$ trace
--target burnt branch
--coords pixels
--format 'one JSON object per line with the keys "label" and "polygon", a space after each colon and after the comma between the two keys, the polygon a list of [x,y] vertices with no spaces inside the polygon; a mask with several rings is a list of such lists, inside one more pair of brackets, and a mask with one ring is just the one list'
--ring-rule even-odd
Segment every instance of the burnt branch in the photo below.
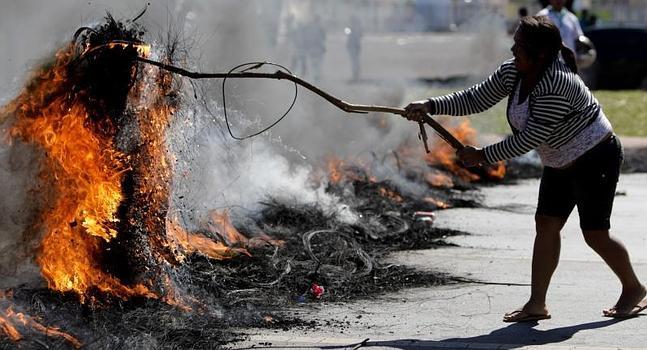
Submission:
{"label": "burnt branch", "polygon": [[[244,71],[240,72],[214,73],[209,73],[193,72],[185,69],[140,57],[137,57],[137,61],[156,66],[167,71],[193,79],[215,79],[220,78],[224,79],[241,78],[264,79],[287,80],[299,85],[311,91],[320,96],[330,103],[347,113],[354,113],[365,114],[369,112],[382,112],[400,115],[405,115],[405,110],[401,108],[373,105],[353,104],[342,100],[324,91],[310,83],[296,76],[280,70],[273,73],[264,73]],[[428,115],[423,118],[423,122],[433,128],[441,138],[457,150],[461,149],[465,146],[445,128]],[[253,68],[259,68],[263,64],[259,64]]]}

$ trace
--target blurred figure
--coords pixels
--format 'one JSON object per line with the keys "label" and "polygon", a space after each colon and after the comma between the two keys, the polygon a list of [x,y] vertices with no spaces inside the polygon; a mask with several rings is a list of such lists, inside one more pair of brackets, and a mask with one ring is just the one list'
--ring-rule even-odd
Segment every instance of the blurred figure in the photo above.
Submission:
{"label": "blurred figure", "polygon": [[560,32],[563,41],[566,47],[568,47],[574,54],[576,51],[576,43],[580,35],[584,35],[578,19],[576,15],[569,11],[565,5],[567,0],[550,0],[549,5],[537,13],[538,16],[546,16],[556,25]]}
{"label": "blurred figure", "polygon": [[292,58],[291,61],[291,66],[295,75],[304,76],[307,70],[306,66],[305,43],[305,37],[303,31],[303,25],[297,22],[293,14],[289,13],[285,19],[286,35]]}
{"label": "blurred figure", "polygon": [[582,9],[580,17],[580,26],[581,26],[583,30],[587,28],[592,27],[596,24],[597,18],[596,14],[592,14],[587,10],[589,9]]}
{"label": "blurred figure", "polygon": [[326,32],[323,26],[319,15],[315,15],[312,21],[305,25],[303,32],[305,35],[305,51],[307,60],[311,62],[312,73],[315,81],[321,80],[321,68],[326,49],[325,43],[326,39]]}
{"label": "blurred figure", "polygon": [[596,26],[598,17],[597,16],[596,14],[592,14],[590,17],[590,26],[592,27]]}
{"label": "blurred figure", "polygon": [[356,81],[359,79],[360,71],[360,58],[363,32],[363,28],[359,19],[357,16],[353,15],[351,18],[349,27],[346,27],[344,31],[347,36],[346,46],[350,57],[351,63],[352,77],[352,81]]}
{"label": "blurred figure", "polygon": [[518,24],[518,21],[524,17],[528,16],[528,11],[526,7],[525,6],[521,6],[518,10],[518,18],[515,20],[510,21],[508,27],[508,32],[509,34],[513,34]]}

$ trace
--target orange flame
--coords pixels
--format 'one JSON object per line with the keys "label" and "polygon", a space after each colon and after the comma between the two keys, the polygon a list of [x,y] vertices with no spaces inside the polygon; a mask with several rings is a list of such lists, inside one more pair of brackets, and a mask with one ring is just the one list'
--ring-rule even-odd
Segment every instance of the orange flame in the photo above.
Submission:
{"label": "orange flame", "polygon": [[337,184],[341,182],[344,178],[343,165],[344,167],[344,161],[336,157],[331,156],[327,158],[328,176],[330,184]]}
{"label": "orange flame", "polygon": [[152,47],[148,44],[142,43],[136,43],[117,41],[113,41],[105,45],[109,48],[113,48],[118,47],[126,48],[130,46],[134,47],[137,51],[138,55],[145,57],[146,57],[150,54],[151,48]]}
{"label": "orange flame", "polygon": [[125,156],[117,150],[109,136],[111,125],[102,125],[109,132],[100,132],[94,129],[83,103],[70,96],[66,90],[67,74],[66,66],[72,58],[72,51],[69,47],[57,53],[54,67],[45,68],[36,73],[31,83],[19,96],[3,110],[3,114],[14,114],[16,120],[10,131],[12,137],[37,146],[44,154],[39,175],[41,183],[39,191],[44,194],[46,205],[40,214],[41,218],[33,227],[33,231],[45,230],[36,259],[42,274],[52,290],[77,292],[84,303],[86,292],[91,288],[125,298],[134,295],[154,296],[144,285],[129,287],[103,271],[99,264],[102,242],[107,242],[116,237],[117,210],[123,198],[121,187],[122,175],[127,169]]}
{"label": "orange flame", "polygon": [[506,174],[506,168],[503,162],[497,162],[499,163],[488,165],[485,169],[487,174],[489,178],[497,180],[500,180],[504,178]]}
{"label": "orange flame", "polygon": [[448,175],[440,171],[432,170],[431,172],[427,172],[424,176],[427,183],[433,187],[449,188],[453,188],[454,184],[453,179]]}
{"label": "orange flame", "polygon": [[[469,171],[459,164],[456,158],[454,149],[442,140],[438,139],[434,144],[430,153],[425,156],[426,161],[431,165],[441,166],[457,176],[464,181],[471,182],[480,180],[480,176]],[[465,119],[456,127],[448,129],[456,138],[464,144],[475,144],[476,129],[472,128],[469,120]],[[502,179],[505,174],[505,166],[502,162],[484,167],[486,172],[491,179]]]}
{"label": "orange flame", "polygon": [[334,155],[330,155],[325,158],[329,183],[334,185],[346,181],[364,181],[370,183],[377,183],[377,177],[370,175],[370,168],[366,161],[361,159],[344,160]]}
{"label": "orange flame", "polygon": [[[49,327],[43,325],[32,318],[21,313],[14,312],[10,307],[4,312],[6,319],[12,319],[26,327],[28,327],[51,337],[60,337],[66,340],[72,346],[77,349],[81,348],[83,344],[77,339],[71,335],[61,331],[56,327]],[[22,336],[18,332],[16,328],[7,323],[14,333],[9,334],[10,340],[16,341],[21,340]],[[0,324],[2,324],[4,329],[3,317],[0,314]]]}
{"label": "orange flame", "polygon": [[[12,306],[8,306],[5,311],[0,311],[0,334],[4,333],[11,341],[16,342],[22,340],[23,337],[16,326],[17,324],[27,327],[51,337],[60,337],[66,340],[69,344],[78,349],[82,346],[81,342],[73,336],[62,331],[58,328],[45,326],[25,314],[14,311]],[[0,300],[4,304],[10,302],[6,299],[10,296],[5,296],[4,291],[0,291]]]}
{"label": "orange flame", "polygon": [[21,334],[19,332],[7,318],[7,317],[0,314],[0,328],[3,332],[10,340],[15,342],[21,340],[22,338]]}
{"label": "orange flame", "polygon": [[207,224],[207,229],[211,232],[218,233],[223,239],[227,245],[244,244],[248,243],[248,238],[243,235],[235,228],[231,222],[229,214],[226,210],[221,211],[217,210],[212,210],[209,216],[209,221]]}
{"label": "orange flame", "polygon": [[190,233],[183,228],[181,226],[176,220],[168,220],[167,225],[167,232],[171,241],[177,245],[177,248],[180,248],[184,254],[199,253],[216,260],[224,260],[241,254],[250,255],[244,248],[230,248],[221,242],[217,242],[201,234]]}
{"label": "orange flame", "polygon": [[445,202],[442,201],[434,198],[432,197],[424,197],[424,201],[433,205],[440,209],[446,209],[451,207],[450,205]]}
{"label": "orange flame", "polygon": [[391,190],[384,187],[379,187],[378,192],[380,196],[391,199],[392,200],[397,203],[401,203],[403,200],[402,196],[397,193],[396,192]]}
{"label": "orange flame", "polygon": [[209,219],[204,226],[204,230],[218,237],[222,241],[217,241],[202,234],[198,233],[191,233],[186,230],[174,219],[169,219],[167,223],[167,232],[169,239],[174,245],[176,250],[180,250],[178,259],[183,260],[185,254],[199,253],[216,260],[222,260],[241,255],[252,256],[246,248],[254,248],[263,245],[269,245],[277,247],[283,246],[284,242],[280,240],[274,240],[265,234],[261,234],[256,237],[248,238],[237,230],[232,223],[229,214],[228,210],[212,210],[209,215]]}
{"label": "orange flame", "polygon": [[[470,182],[479,180],[479,176],[469,171],[460,165],[459,165],[455,156],[455,150],[445,142],[441,140],[437,140],[431,149],[431,152],[425,156],[427,162],[432,165],[441,166],[462,179],[462,180]],[[473,141],[476,134],[475,130],[471,127],[469,121],[465,120],[455,128],[449,128],[456,138],[465,144],[473,144]]]}

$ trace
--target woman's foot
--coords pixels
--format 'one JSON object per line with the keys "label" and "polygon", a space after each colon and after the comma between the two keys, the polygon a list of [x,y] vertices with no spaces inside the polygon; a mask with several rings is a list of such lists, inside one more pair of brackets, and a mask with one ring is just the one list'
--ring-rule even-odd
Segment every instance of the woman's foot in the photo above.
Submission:
{"label": "woman's foot", "polygon": [[644,285],[640,285],[640,287],[632,289],[624,289],[618,301],[615,306],[609,309],[603,310],[603,315],[607,317],[622,318],[632,317],[636,315],[647,307],[647,289]]}
{"label": "woman's foot", "polygon": [[524,322],[540,320],[546,319],[550,319],[551,317],[547,309],[545,304],[539,304],[528,302],[521,308],[505,314],[503,318],[503,322]]}

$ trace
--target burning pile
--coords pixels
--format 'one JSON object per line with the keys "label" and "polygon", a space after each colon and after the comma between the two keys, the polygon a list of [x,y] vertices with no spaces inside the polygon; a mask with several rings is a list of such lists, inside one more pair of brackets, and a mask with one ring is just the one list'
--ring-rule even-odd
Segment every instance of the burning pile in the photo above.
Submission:
{"label": "burning pile", "polygon": [[[328,171],[328,192],[336,194],[355,218],[348,221],[315,205],[293,205],[270,200],[254,219],[254,231],[234,226],[226,211],[214,211],[204,226],[190,232],[169,212],[174,158],[168,148],[166,137],[171,119],[183,100],[180,85],[169,72],[137,63],[135,58],[154,54],[143,40],[144,30],[134,22],[121,23],[108,16],[105,24],[95,28],[80,28],[70,44],[57,53],[53,62],[39,69],[19,96],[3,108],[1,116],[13,141],[30,145],[40,155],[39,184],[32,192],[39,208],[36,219],[23,236],[50,291],[21,291],[0,293],[0,337],[15,342],[25,340],[25,334],[40,333],[76,348],[82,345],[76,337],[43,324],[43,320],[57,323],[41,304],[54,304],[64,316],[85,313],[92,322],[64,322],[81,333],[99,333],[98,347],[117,346],[113,337],[126,339],[133,334],[124,318],[152,328],[146,332],[162,335],[154,340],[163,342],[171,327],[180,327],[186,336],[173,345],[189,344],[201,327],[216,330],[230,324],[247,325],[268,322],[267,313],[297,296],[305,297],[314,290],[330,300],[362,297],[407,286],[434,284],[445,281],[446,277],[378,263],[388,249],[421,249],[436,244],[439,237],[454,233],[436,229],[426,221],[417,220],[415,214],[453,206],[476,205],[475,200],[459,196],[455,189],[469,187],[469,183],[481,178],[494,179],[505,175],[502,165],[470,172],[458,166],[450,156],[454,152],[438,143],[421,168],[422,156],[407,145],[393,155],[399,173],[413,182],[426,183],[425,196],[403,190],[391,181],[374,175],[368,162],[347,164],[333,160]],[[201,333],[205,346],[214,346],[226,340],[220,331],[207,336]],[[165,53],[156,59],[172,64],[175,45],[169,44]],[[245,316],[222,312],[227,308],[248,309]],[[16,312],[18,302],[40,319]],[[456,130],[468,142],[469,126],[463,125]],[[220,307],[209,306],[215,300]],[[128,345],[142,345],[135,340]]]}

